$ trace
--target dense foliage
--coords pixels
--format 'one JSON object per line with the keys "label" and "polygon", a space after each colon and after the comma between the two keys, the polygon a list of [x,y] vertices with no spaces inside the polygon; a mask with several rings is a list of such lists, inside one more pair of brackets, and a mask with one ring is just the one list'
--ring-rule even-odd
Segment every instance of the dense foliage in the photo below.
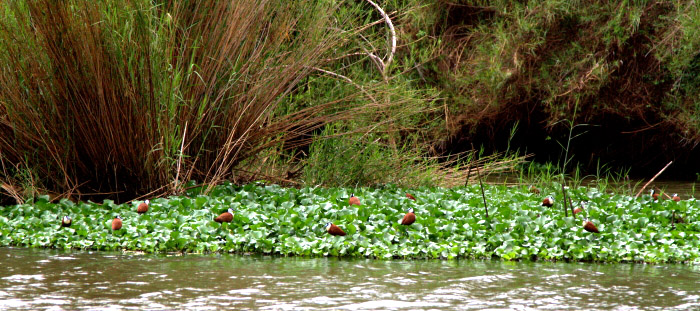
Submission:
{"label": "dense foliage", "polygon": [[[561,194],[545,187],[541,194],[530,193],[527,187],[486,186],[490,218],[485,217],[483,202],[478,186],[452,188],[424,188],[410,191],[418,200],[407,199],[405,190],[394,186],[355,189],[353,193],[361,199],[361,206],[349,206],[348,198],[353,190],[337,188],[283,188],[278,186],[250,185],[239,187],[228,184],[217,188],[208,196],[195,194],[152,200],[150,210],[141,216],[136,213],[136,203],[117,205],[110,201],[102,203],[75,203],[65,200],[53,205],[45,199],[0,210],[0,245],[108,250],[128,250],[152,252],[252,252],[270,254],[308,256],[341,256],[391,258],[482,258],[499,257],[506,260],[562,260],[616,262],[698,262],[700,258],[700,221],[697,201],[693,199],[676,202],[670,200],[654,201],[646,195],[638,199],[623,195],[613,195],[583,187],[567,191],[574,201],[588,200],[590,204],[575,218],[563,214]],[[323,230],[327,221],[336,224],[349,234],[344,237],[333,237]],[[213,218],[229,208],[235,209],[232,223],[217,224]],[[399,221],[410,207],[415,209],[417,220],[412,226],[401,226]],[[597,225],[600,234],[586,233],[581,225],[585,216]],[[123,218],[124,228],[114,231],[109,227],[116,214]],[[547,195],[553,195],[556,203],[552,208],[541,206],[541,199]],[[60,220],[65,214],[73,217],[72,227],[62,229]]]}
{"label": "dense foliage", "polygon": [[485,1],[465,0],[428,2],[415,0],[357,1],[270,1],[198,2],[189,0],[147,1],[20,0],[0,3],[0,183],[0,191],[18,202],[41,192],[63,197],[126,200],[148,193],[181,193],[183,184],[194,179],[214,185],[228,179],[241,183],[260,178],[311,185],[342,186],[392,183],[409,186],[430,185],[452,186],[448,172],[431,156],[449,156],[483,146],[487,156],[494,151],[534,152],[540,161],[569,161],[569,156],[590,168],[602,163],[655,172],[671,158],[678,163],[670,168],[693,178],[695,161],[699,136],[700,8],[694,1]]}
{"label": "dense foliage", "polygon": [[[420,41],[420,45],[399,52],[408,54],[432,48],[431,59],[424,62],[422,76],[446,98],[444,112],[446,133],[434,136],[442,141],[445,151],[469,149],[469,141],[499,150],[515,147],[534,152],[543,160],[557,161],[559,155],[546,151],[559,148],[555,141],[568,137],[568,120],[583,126],[578,133],[586,133],[573,143],[575,160],[595,169],[596,159],[588,158],[592,152],[604,163],[630,167],[651,175],[671,159],[697,169],[696,160],[700,135],[699,69],[700,55],[700,8],[695,1],[503,1],[454,0],[437,2],[404,19],[405,36]],[[695,172],[682,167],[671,167],[679,175],[693,178]]]}

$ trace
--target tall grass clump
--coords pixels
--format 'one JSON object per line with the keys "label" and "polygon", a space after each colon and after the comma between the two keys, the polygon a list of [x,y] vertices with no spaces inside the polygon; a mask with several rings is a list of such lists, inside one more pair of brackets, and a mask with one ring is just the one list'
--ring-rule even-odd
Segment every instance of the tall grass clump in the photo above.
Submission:
{"label": "tall grass clump", "polygon": [[[314,104],[281,116],[272,113],[274,107],[331,54],[351,33],[337,30],[348,21],[333,15],[336,8],[318,1],[164,1],[70,1],[29,0],[4,3],[0,14],[0,156],[2,162],[1,178],[8,187],[38,188],[66,196],[110,196],[122,200],[149,193],[178,192],[185,181],[192,180],[213,184],[232,177],[236,165],[267,147],[280,144],[286,137],[313,130],[328,121],[342,119],[348,97]],[[30,170],[32,179],[22,178]]]}
{"label": "tall grass clump", "polygon": [[478,180],[477,170],[487,174],[513,172],[515,167],[524,161],[527,156],[495,154],[486,156],[473,152],[458,154],[447,157],[431,157],[420,154],[420,150],[408,144],[391,147],[389,142],[376,133],[348,133],[348,129],[333,124],[326,127],[316,140],[311,144],[308,158],[303,168],[303,182],[307,185],[338,185],[346,187],[369,186],[377,186],[393,184],[403,187],[454,187]]}

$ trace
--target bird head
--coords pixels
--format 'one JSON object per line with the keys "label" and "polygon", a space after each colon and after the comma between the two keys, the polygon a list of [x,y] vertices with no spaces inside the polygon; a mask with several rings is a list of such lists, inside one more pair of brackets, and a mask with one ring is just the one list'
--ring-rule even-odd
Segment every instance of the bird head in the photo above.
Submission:
{"label": "bird head", "polygon": [[354,197],[354,192],[353,194],[352,192],[350,197]]}
{"label": "bird head", "polygon": [[121,219],[119,220],[123,219],[118,215],[116,215],[115,219]]}
{"label": "bird head", "polygon": [[408,213],[414,213],[414,209],[412,207],[408,209]]}
{"label": "bird head", "polygon": [[71,221],[71,218],[67,216],[64,216],[63,218],[63,222],[66,222],[67,223]]}
{"label": "bird head", "polygon": [[551,196],[547,196],[547,199],[551,202],[553,203],[554,201],[553,197]]}
{"label": "bird head", "polygon": [[650,195],[653,196],[655,192],[655,190],[653,189],[650,190]]}
{"label": "bird head", "polygon": [[150,205],[150,201],[151,200],[147,199],[143,202],[147,205]]}
{"label": "bird head", "polygon": [[677,197],[678,195],[679,194],[675,193],[671,196],[673,197]]}
{"label": "bird head", "polygon": [[232,208],[228,208],[228,211],[227,212],[231,214],[233,214],[233,210],[234,211]]}
{"label": "bird head", "polygon": [[330,227],[332,223],[330,222],[328,223],[324,226],[325,231],[326,229],[327,231]]}

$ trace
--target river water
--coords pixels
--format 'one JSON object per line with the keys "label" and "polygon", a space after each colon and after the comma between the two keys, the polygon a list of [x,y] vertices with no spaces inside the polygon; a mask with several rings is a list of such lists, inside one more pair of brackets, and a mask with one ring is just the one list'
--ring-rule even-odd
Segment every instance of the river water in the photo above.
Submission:
{"label": "river water", "polygon": [[[606,192],[635,196],[649,180],[633,179],[632,180],[624,179],[617,181],[613,181],[607,180],[602,182],[591,177],[587,177],[578,182],[567,181],[567,186],[576,186],[578,185],[590,187],[595,187]],[[671,199],[672,194],[678,194],[683,199],[698,197],[698,193],[695,186],[700,186],[696,182],[658,179],[643,189],[642,194],[649,194],[650,189],[654,189],[659,193],[663,193],[662,199]],[[517,186],[528,185],[524,184],[519,175],[504,173],[502,174],[492,174],[484,177],[484,181],[490,184],[500,185]],[[539,187],[543,186],[536,183],[531,183]]]}
{"label": "river water", "polygon": [[162,310],[169,309],[210,310],[218,309],[305,310],[323,309],[372,310],[689,310],[700,310],[700,267],[684,265],[607,264],[452,260],[389,260],[318,258],[290,258],[236,255],[194,255],[176,256],[15,248],[0,248],[0,310],[52,310],[105,309],[113,310],[142,309]]}

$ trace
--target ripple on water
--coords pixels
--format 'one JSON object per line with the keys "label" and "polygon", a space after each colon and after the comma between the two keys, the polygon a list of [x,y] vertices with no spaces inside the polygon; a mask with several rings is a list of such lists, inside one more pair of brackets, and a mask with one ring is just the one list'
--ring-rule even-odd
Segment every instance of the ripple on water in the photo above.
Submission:
{"label": "ripple on water", "polygon": [[495,275],[485,275],[477,276],[462,278],[457,281],[462,282],[469,282],[488,283],[499,282],[497,281],[507,280],[515,278],[515,276],[511,274],[499,274]]}
{"label": "ripple on water", "polygon": [[305,305],[315,305],[325,307],[329,307],[338,305],[343,302],[348,300],[342,297],[338,297],[334,298],[326,296],[319,296],[317,297],[310,298],[304,299],[300,302]]}
{"label": "ripple on water", "polygon": [[397,283],[395,284],[406,286],[415,284],[419,281],[410,278],[400,277],[394,277],[389,279],[392,283]]}
{"label": "ripple on water", "polygon": [[28,306],[30,303],[29,301],[18,299],[5,299],[1,301],[0,302],[0,307],[13,308],[20,308]]}
{"label": "ripple on water", "polygon": [[33,280],[40,281],[44,280],[45,276],[41,274],[31,275],[26,275],[19,274],[1,278],[3,279],[15,282],[22,282],[29,281]]}
{"label": "ripple on water", "polygon": [[269,305],[260,307],[260,310],[296,310],[300,308],[295,304],[293,303],[276,303],[278,304]]}
{"label": "ripple on water", "polygon": [[150,283],[146,282],[130,281],[126,281],[124,282],[120,282],[116,284],[123,285],[150,285],[148,284]]}
{"label": "ripple on water", "polygon": [[550,274],[552,275],[547,275],[543,277],[543,279],[548,280],[564,280],[577,277],[577,275],[573,274]]}
{"label": "ripple on water", "polygon": [[269,295],[261,290],[253,288],[246,288],[244,289],[240,289],[232,290],[228,291],[229,294],[238,295],[244,295],[248,296],[257,294],[262,295]]}
{"label": "ripple on water", "polygon": [[140,295],[142,298],[147,299],[153,297],[159,297],[163,294],[160,292],[150,292],[148,293],[144,293]]}
{"label": "ripple on water", "polygon": [[187,309],[206,310],[219,307],[234,307],[240,305],[244,305],[249,304],[252,298],[247,296],[245,297],[236,296],[220,295],[208,295],[210,296],[199,297],[189,301],[185,305]]}
{"label": "ripple on water", "polygon": [[409,310],[421,308],[442,308],[449,307],[449,304],[432,302],[410,302],[394,300],[378,300],[374,301],[370,301],[358,303],[354,303],[336,307],[339,309],[356,310],[392,310],[405,309]]}
{"label": "ripple on water", "polygon": [[[700,275],[695,267],[673,265],[651,268],[636,265],[602,265],[553,263],[507,263],[484,261],[383,261],[280,258],[268,257],[213,256],[163,257],[146,255],[140,256],[109,256],[105,259],[103,253],[68,255],[56,251],[0,248],[0,258],[4,269],[0,268],[0,309],[34,310],[51,308],[62,309],[89,309],[216,310],[220,309],[311,310],[343,309],[348,310],[435,310],[439,309],[476,310],[700,310]],[[55,259],[57,252],[62,257],[76,258],[83,268],[78,270]],[[106,281],[112,270],[108,266],[119,272],[119,279]],[[217,269],[220,265],[237,269]]]}
{"label": "ripple on water", "polygon": [[61,305],[65,305],[70,303],[70,300],[65,297],[52,295],[50,296],[42,295],[35,299],[6,299],[0,300],[0,309],[10,308],[11,309],[27,308],[28,309],[37,309],[40,307],[45,310],[61,310]]}

